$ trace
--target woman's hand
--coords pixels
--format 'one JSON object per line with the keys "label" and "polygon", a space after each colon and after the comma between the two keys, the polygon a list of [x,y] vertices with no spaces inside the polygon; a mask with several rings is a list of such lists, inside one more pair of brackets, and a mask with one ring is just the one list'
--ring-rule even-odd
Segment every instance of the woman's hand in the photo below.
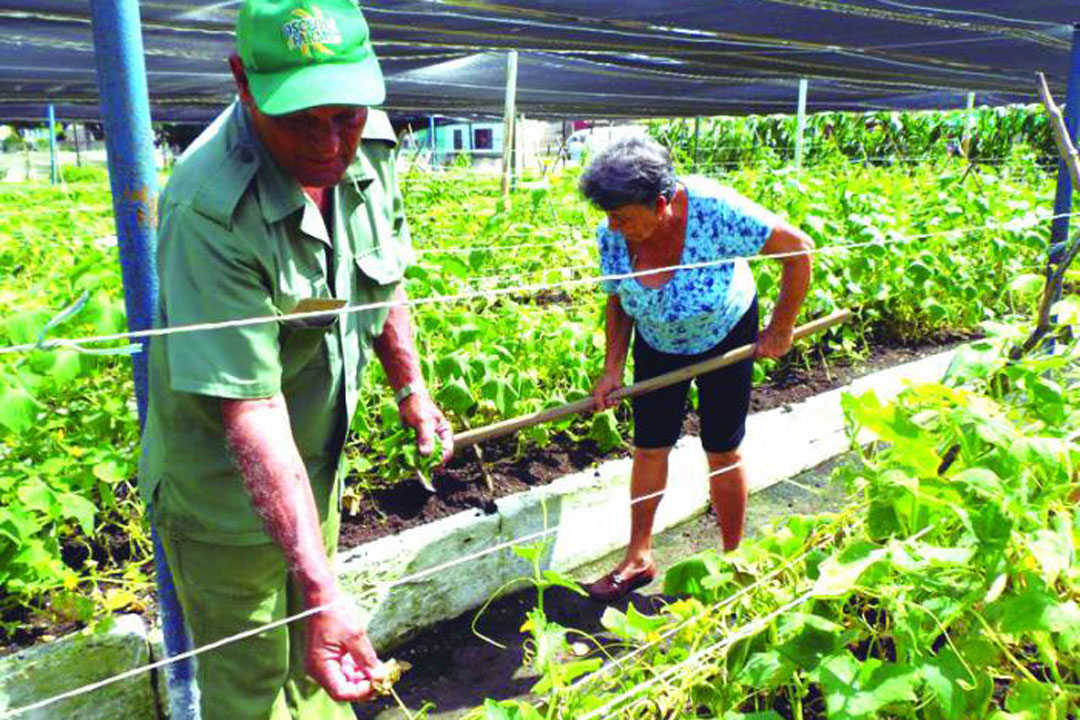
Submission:
{"label": "woman's hand", "polygon": [[599,412],[611,408],[618,404],[618,400],[613,400],[609,396],[612,391],[622,387],[623,385],[621,372],[617,373],[609,371],[605,371],[597,381],[593,389],[594,405],[594,411]]}
{"label": "woman's hand", "polygon": [[777,359],[786,354],[791,348],[793,340],[793,328],[789,326],[783,327],[777,327],[771,322],[760,334],[755,347],[755,359]]}

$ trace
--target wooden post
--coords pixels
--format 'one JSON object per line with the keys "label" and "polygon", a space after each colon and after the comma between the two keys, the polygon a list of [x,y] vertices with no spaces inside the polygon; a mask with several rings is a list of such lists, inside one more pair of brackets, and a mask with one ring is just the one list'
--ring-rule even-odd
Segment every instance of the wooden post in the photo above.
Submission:
{"label": "wooden post", "polygon": [[515,124],[518,54],[516,50],[508,51],[507,58],[506,83],[504,111],[503,164],[501,191],[504,198],[509,198],[511,179],[511,168],[513,159]]}
{"label": "wooden post", "polygon": [[965,158],[970,160],[971,152],[972,133],[974,120],[974,116],[976,95],[973,91],[968,94],[966,117],[962,140],[962,151]]}
{"label": "wooden post", "polygon": [[806,123],[808,88],[808,79],[800,79],[799,88],[797,117],[796,142],[796,150],[795,165],[797,169],[801,169],[803,165],[805,148],[804,147],[804,139]]}
{"label": "wooden post", "polygon": [[698,168],[699,156],[700,121],[700,117],[695,117],[694,122],[693,156],[692,161],[692,173],[697,173]]}
{"label": "wooden post", "polygon": [[[1051,328],[1051,313],[1053,305],[1059,297],[1064,275],[1080,249],[1080,236],[1076,236],[1064,249],[1059,263],[1049,265],[1048,277],[1039,308],[1037,324],[1035,329],[1018,352],[1014,354],[1014,360],[1038,346]],[[1073,186],[1080,187],[1080,157],[1068,129],[1063,112],[1056,104],[1051,94],[1044,75],[1039,73],[1039,94],[1050,117],[1051,128],[1068,176]]]}
{"label": "wooden post", "polygon": [[[591,411],[594,407],[593,397],[589,397],[547,410],[516,417],[456,435],[454,442],[456,451],[475,444],[507,435],[532,426],[550,422],[577,414]],[[745,345],[722,355],[613,391],[609,397],[616,400],[621,400],[650,392],[753,357],[755,345]],[[792,339],[798,340],[823,331],[828,328],[848,320],[853,313],[849,310],[841,310],[796,328]]]}

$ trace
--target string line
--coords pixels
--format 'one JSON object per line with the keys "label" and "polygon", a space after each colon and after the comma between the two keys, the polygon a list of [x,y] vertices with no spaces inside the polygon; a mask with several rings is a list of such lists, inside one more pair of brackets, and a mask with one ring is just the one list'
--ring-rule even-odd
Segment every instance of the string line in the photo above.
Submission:
{"label": "string line", "polygon": [[[239,632],[185,652],[137,667],[93,683],[87,684],[31,704],[0,713],[0,720],[13,717],[49,706],[167,666],[287,625],[325,611],[349,600],[348,596],[343,595],[330,602],[309,608],[284,618]],[[376,584],[370,592],[388,591],[396,587],[413,583],[451,568],[515,546],[545,537],[558,531],[561,525],[548,528],[500,543],[480,551],[425,569],[390,582]],[[631,500],[630,506],[664,495],[665,490]],[[708,478],[730,471],[742,465],[741,461],[719,469],[708,474]]]}
{"label": "string line", "polygon": [[1076,212],[1035,218],[1028,221],[1014,220],[980,226],[964,227],[885,239],[818,247],[810,249],[765,255],[742,256],[642,270],[543,283],[526,284],[513,287],[466,291],[461,293],[375,302],[332,309],[175,326],[77,338],[48,339],[41,343],[27,343],[0,348],[0,354],[22,353],[40,349],[69,348],[80,350],[82,345],[124,340],[143,339],[185,333],[243,327],[293,320],[333,317],[373,310],[459,302],[477,299],[486,299],[515,294],[529,294],[563,288],[581,287],[628,279],[645,277],[680,270],[716,267],[741,261],[752,262],[768,259],[777,260],[793,257],[825,254],[872,246],[883,246],[906,243],[930,237],[968,232],[980,232],[998,229],[1017,230],[1035,226],[1048,221],[1080,214]]}

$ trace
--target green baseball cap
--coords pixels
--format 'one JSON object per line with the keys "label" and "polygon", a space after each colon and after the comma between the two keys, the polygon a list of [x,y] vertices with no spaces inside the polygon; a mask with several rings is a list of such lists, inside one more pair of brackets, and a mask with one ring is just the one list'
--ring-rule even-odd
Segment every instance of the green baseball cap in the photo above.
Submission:
{"label": "green baseball cap", "polygon": [[239,13],[236,30],[238,53],[245,67],[251,92],[259,109],[268,115],[282,115],[324,105],[372,106],[381,104],[385,98],[385,87],[380,67],[370,42],[369,29],[356,0],[244,0]]}

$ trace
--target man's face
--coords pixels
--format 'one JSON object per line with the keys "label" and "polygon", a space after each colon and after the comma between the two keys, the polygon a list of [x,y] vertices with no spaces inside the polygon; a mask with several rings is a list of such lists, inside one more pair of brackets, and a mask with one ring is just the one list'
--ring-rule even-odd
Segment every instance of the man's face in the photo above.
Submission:
{"label": "man's face", "polygon": [[252,102],[249,106],[255,131],[266,149],[281,167],[304,187],[328,187],[336,184],[353,161],[367,117],[367,108],[348,106],[329,106],[314,108],[288,115],[274,116],[262,114]]}
{"label": "man's face", "polygon": [[244,67],[239,57],[234,54],[228,59],[241,99],[250,113],[254,130],[260,141],[281,168],[305,187],[329,187],[338,183],[354,158],[368,114],[366,107],[348,106],[322,106],[287,115],[273,116],[261,112],[250,91]]}

